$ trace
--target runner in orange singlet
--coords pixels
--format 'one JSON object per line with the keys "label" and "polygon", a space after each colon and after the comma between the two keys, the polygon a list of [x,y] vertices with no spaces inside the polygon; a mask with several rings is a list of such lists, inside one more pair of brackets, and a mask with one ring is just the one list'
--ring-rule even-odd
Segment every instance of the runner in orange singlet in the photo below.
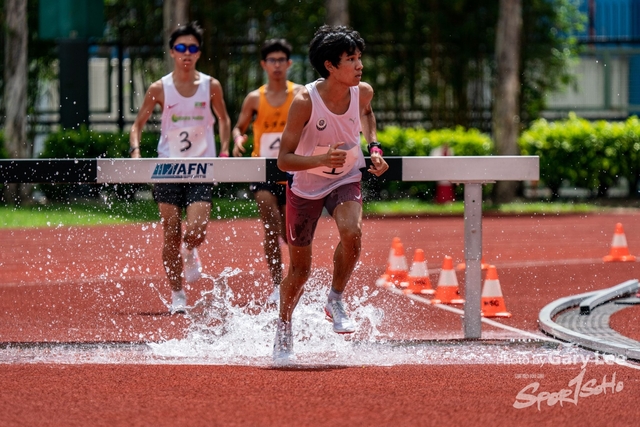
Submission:
{"label": "runner in orange singlet", "polygon": [[[273,39],[265,42],[261,49],[261,65],[267,75],[268,83],[248,94],[243,103],[237,124],[231,131],[234,143],[233,155],[239,157],[246,151],[244,145],[248,138],[245,133],[252,120],[254,139],[252,156],[277,158],[280,147],[280,138],[285,127],[289,109],[295,95],[302,86],[287,80],[287,72],[292,63],[291,58],[291,45],[285,39]],[[274,287],[269,301],[275,303],[279,302],[279,287],[282,280],[282,261],[279,236],[286,242],[286,234],[284,229],[285,219],[286,187],[284,182],[262,182],[251,184],[250,188],[257,203],[264,228],[264,245],[266,258]]]}

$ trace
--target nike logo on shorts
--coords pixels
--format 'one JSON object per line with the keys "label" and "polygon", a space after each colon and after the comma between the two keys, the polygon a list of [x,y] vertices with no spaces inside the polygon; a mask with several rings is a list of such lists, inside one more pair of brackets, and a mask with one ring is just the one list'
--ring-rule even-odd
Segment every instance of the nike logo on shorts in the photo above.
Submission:
{"label": "nike logo on shorts", "polygon": [[290,225],[289,230],[290,237],[289,237],[292,242],[296,240],[297,239],[293,236],[291,227]]}

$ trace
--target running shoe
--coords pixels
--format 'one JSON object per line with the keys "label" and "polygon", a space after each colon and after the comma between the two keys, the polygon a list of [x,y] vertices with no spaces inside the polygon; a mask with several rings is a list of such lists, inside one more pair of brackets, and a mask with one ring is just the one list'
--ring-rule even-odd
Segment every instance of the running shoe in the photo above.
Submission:
{"label": "running shoe", "polygon": [[183,259],[184,265],[184,275],[186,283],[191,283],[199,280],[202,276],[202,266],[198,254],[197,249],[188,250],[184,244],[181,249],[181,254]]}
{"label": "running shoe", "polygon": [[280,319],[277,320],[276,331],[273,353],[273,359],[275,363],[280,363],[287,362],[293,355],[293,342],[291,322],[285,322]]}
{"label": "running shoe", "polygon": [[325,313],[328,320],[333,322],[333,331],[340,334],[349,334],[355,332],[355,325],[348,315],[342,301],[340,299],[335,301],[328,301],[325,306]]}
{"label": "running shoe", "polygon": [[172,291],[172,302],[170,308],[170,312],[172,315],[178,313],[186,314],[187,310],[187,304],[186,295],[183,289],[179,291]]}

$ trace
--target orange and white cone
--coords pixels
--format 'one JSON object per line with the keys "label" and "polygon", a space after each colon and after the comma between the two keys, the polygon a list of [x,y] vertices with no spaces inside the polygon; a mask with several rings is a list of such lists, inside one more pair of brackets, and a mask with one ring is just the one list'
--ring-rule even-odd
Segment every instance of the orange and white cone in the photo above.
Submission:
{"label": "orange and white cone", "polygon": [[481,301],[481,312],[483,317],[511,317],[511,313],[507,312],[499,281],[496,267],[491,264],[488,268],[487,273],[482,292]]}
{"label": "orange and white cone", "polygon": [[619,261],[635,261],[636,257],[630,254],[627,245],[627,241],[624,232],[623,227],[621,223],[617,223],[615,227],[615,231],[611,246],[610,253],[608,256],[603,257],[604,262]]}
{"label": "orange and white cone", "polygon": [[392,242],[387,261],[385,269],[385,273],[380,276],[376,281],[376,285],[380,286],[384,286],[385,288],[389,288],[395,285],[391,282],[391,278],[389,274],[391,264],[395,261],[395,247],[399,244],[401,244],[401,241],[399,237],[393,237]]}
{"label": "orange and white cone", "polygon": [[453,259],[449,256],[445,256],[439,278],[434,297],[431,302],[434,304],[442,303],[449,304],[464,304],[464,299],[460,298],[459,287],[457,277],[453,267]]}
{"label": "orange and white cone", "polygon": [[[489,268],[489,263],[485,263],[484,257],[482,257],[481,262],[481,269],[482,271],[487,270],[488,266]],[[461,262],[463,263],[459,263],[456,267],[456,270],[461,271],[466,269],[466,264],[465,262]]]}
{"label": "orange and white cone", "polygon": [[425,258],[424,251],[421,249],[415,249],[414,258],[412,266],[407,278],[408,286],[404,291],[407,295],[409,293],[416,294],[432,294],[435,292],[431,286],[427,264]]}
{"label": "orange and white cone", "polygon": [[408,274],[408,270],[407,261],[405,256],[403,244],[399,241],[394,244],[385,275],[388,276],[388,281],[399,287],[401,286],[401,283],[405,282],[405,287],[407,284],[406,282]]}
{"label": "orange and white cone", "polygon": [[394,237],[392,240],[391,247],[389,253],[387,262],[386,267],[387,272],[394,258],[395,252],[395,248],[398,244],[402,244],[401,239],[398,237]]}

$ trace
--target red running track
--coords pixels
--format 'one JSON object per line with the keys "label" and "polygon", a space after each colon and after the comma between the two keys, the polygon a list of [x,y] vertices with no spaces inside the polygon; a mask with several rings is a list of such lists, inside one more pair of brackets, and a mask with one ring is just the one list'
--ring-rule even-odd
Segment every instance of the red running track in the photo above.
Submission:
{"label": "red running track", "polygon": [[[537,366],[518,364],[445,364],[353,367],[337,365],[274,367],[183,365],[26,363],[0,363],[0,425],[107,425],[111,426],[242,425],[535,425],[636,425],[639,413],[637,406],[640,372],[632,367],[599,362],[595,357],[585,367],[575,361]],[[150,342],[183,336],[188,322],[181,316],[169,316],[152,284],[169,297],[160,259],[161,233],[152,223],[113,227],[49,228],[30,230],[0,230],[0,355],[27,343]],[[501,286],[511,318],[499,322],[537,334],[537,313],[546,304],[561,297],[609,287],[638,276],[636,263],[602,263],[601,258],[608,253],[616,221],[623,223],[632,254],[640,254],[640,214],[624,212],[617,214],[577,216],[485,217],[483,223],[484,259],[497,265]],[[371,286],[384,269],[392,237],[401,237],[409,258],[416,248],[424,249],[434,285],[443,255],[452,255],[456,263],[463,259],[463,218],[365,219],[362,265],[354,274],[348,293],[356,296],[365,285]],[[257,220],[211,221],[208,238],[200,253],[207,270],[216,274],[229,265],[244,270],[229,283],[241,296],[236,303],[265,299],[270,289],[252,284],[268,281],[261,250],[261,227]],[[383,291],[372,302],[386,310],[381,332],[396,332],[397,339],[460,341],[463,337],[460,317]],[[332,248],[336,243],[335,229],[328,219],[318,226],[313,267],[327,272],[331,269]],[[610,325],[625,335],[638,340],[640,309],[636,305],[613,315]],[[583,382],[582,395],[568,395],[561,401],[544,399],[548,392],[573,391],[578,380]],[[540,410],[536,404],[518,409],[513,404],[527,402],[540,396]],[[199,281],[189,294],[206,289]],[[459,283],[464,290],[464,276],[458,272]],[[483,325],[483,335],[496,330]],[[538,382],[536,392],[526,386]],[[509,340],[501,344],[509,351]]]}

